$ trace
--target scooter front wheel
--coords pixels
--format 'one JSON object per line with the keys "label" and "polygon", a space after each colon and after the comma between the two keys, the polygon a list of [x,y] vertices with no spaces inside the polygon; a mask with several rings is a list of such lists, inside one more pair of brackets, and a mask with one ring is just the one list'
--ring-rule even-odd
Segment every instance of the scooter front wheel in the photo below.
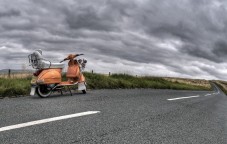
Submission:
{"label": "scooter front wheel", "polygon": [[45,98],[51,95],[52,91],[53,90],[49,87],[47,86],[49,85],[39,85],[41,86],[37,87],[37,93],[39,97],[44,98]]}
{"label": "scooter front wheel", "polygon": [[82,90],[82,93],[85,94],[86,94],[86,90]]}

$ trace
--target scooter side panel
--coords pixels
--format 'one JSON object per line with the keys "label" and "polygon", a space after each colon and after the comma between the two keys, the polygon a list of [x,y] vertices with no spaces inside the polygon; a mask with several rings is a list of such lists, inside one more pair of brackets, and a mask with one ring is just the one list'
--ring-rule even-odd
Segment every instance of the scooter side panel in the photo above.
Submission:
{"label": "scooter side panel", "polygon": [[62,79],[61,74],[61,69],[46,69],[48,70],[44,70],[39,74],[37,82],[37,83],[41,82],[39,83],[47,84],[60,83],[61,81],[61,77]]}

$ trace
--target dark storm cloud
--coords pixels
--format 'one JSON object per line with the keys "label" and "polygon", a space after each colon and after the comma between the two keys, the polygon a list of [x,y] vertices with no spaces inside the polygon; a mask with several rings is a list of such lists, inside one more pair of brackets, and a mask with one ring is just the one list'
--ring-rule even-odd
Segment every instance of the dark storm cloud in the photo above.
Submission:
{"label": "dark storm cloud", "polygon": [[110,31],[115,29],[117,28],[115,25],[115,20],[111,17],[106,16],[102,16],[97,13],[97,10],[92,7],[86,7],[76,11],[78,12],[76,13],[75,13],[72,11],[66,11],[66,16],[67,14],[66,20],[70,28],[75,29],[82,29],[99,30]]}
{"label": "dark storm cloud", "polygon": [[7,11],[1,11],[0,9],[0,18],[5,17],[19,16],[20,16],[21,12],[20,14],[20,11],[12,9],[11,9]]}
{"label": "dark storm cloud", "polygon": [[45,57],[54,61],[58,61],[65,57],[68,53],[85,53],[89,61],[88,70],[94,69],[99,72],[115,72],[130,71],[136,74],[141,74],[203,78],[212,78],[227,79],[225,75],[227,64],[226,60],[227,38],[226,30],[227,26],[227,18],[224,16],[227,11],[227,5],[225,1],[217,0],[208,1],[204,0],[197,1],[191,0],[173,0],[169,1],[161,0],[79,0],[69,0],[65,1],[59,0],[54,1],[38,0],[18,0],[16,1],[0,0],[0,49],[3,53],[0,53],[1,67],[8,68],[10,64],[16,62],[20,64],[26,62],[27,55],[35,49],[42,49]]}
{"label": "dark storm cloud", "polygon": [[184,46],[181,51],[184,53],[197,57],[202,58],[209,60],[212,60],[213,62],[220,63],[224,61],[218,56],[217,55],[215,52],[216,52],[216,50],[214,51],[215,50],[210,51],[205,49],[200,48],[198,45],[188,44]]}
{"label": "dark storm cloud", "polygon": [[213,53],[218,57],[227,57],[227,41],[220,41],[222,40],[215,42],[214,45]]}
{"label": "dark storm cloud", "polygon": [[71,29],[86,29],[102,31],[110,31],[119,30],[122,28],[121,25],[123,22],[124,17],[126,17],[130,16],[129,11],[129,9],[133,8],[136,6],[134,2],[133,1],[129,3],[125,1],[112,1],[114,0],[109,1],[101,0],[100,0],[92,2],[92,1],[87,2],[83,2],[83,4],[80,4],[80,2],[77,3],[68,7],[63,10],[66,16],[66,21],[68,25]]}

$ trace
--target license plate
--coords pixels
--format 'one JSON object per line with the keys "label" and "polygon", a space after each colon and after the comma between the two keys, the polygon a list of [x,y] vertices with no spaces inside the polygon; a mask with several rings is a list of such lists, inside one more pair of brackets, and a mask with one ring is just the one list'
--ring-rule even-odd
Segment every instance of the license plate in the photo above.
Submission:
{"label": "license plate", "polygon": [[35,87],[31,87],[30,95],[33,96],[35,95],[35,90],[36,88]]}

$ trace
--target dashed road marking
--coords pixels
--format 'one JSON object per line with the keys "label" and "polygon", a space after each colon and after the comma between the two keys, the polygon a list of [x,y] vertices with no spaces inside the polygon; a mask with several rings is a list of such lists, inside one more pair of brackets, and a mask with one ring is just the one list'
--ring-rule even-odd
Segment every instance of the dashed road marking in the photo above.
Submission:
{"label": "dashed road marking", "polygon": [[0,132],[6,131],[9,130],[21,128],[30,126],[35,125],[46,123],[56,121],[67,119],[72,118],[79,117],[83,116],[88,115],[99,113],[101,112],[99,111],[88,111],[86,112],[77,113],[73,114],[67,115],[56,117],[44,119],[35,121],[28,122],[14,125],[3,127],[0,128]]}
{"label": "dashed road marking", "polygon": [[201,97],[198,95],[194,96],[184,97],[173,98],[169,99],[166,100],[172,101],[173,100],[186,99],[190,98]]}
{"label": "dashed road marking", "polygon": [[207,94],[204,96],[209,96],[213,94]]}

